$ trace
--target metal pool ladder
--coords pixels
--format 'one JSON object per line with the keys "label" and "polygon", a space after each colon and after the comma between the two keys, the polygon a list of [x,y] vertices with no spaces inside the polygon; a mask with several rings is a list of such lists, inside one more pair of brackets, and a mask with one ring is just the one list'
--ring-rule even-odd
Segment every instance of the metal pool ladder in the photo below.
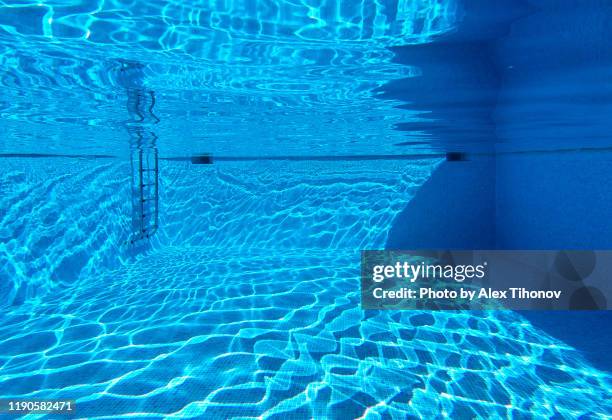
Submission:
{"label": "metal pool ladder", "polygon": [[150,238],[157,230],[159,225],[158,221],[159,217],[159,177],[158,154],[157,148],[139,148],[132,149],[131,155],[132,179],[132,232],[129,242],[134,243],[141,240]]}
{"label": "metal pool ladder", "polygon": [[153,111],[155,106],[155,91],[146,89],[145,84],[144,64],[134,61],[120,60],[116,75],[118,84],[124,87],[127,96],[126,109],[129,118],[124,124],[129,137],[131,170],[132,227],[127,242],[132,244],[152,237],[158,229],[159,223],[159,172],[157,142],[157,137],[152,127],[160,121]]}

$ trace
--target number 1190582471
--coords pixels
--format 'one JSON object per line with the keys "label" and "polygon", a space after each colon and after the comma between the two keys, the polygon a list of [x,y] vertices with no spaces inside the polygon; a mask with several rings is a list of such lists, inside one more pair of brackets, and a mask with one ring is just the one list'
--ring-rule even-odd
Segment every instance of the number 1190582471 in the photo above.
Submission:
{"label": "number 1190582471", "polygon": [[54,413],[70,413],[74,411],[76,407],[74,400],[51,400],[29,399],[0,399],[0,413],[21,415],[27,413],[34,414],[39,413],[43,414]]}

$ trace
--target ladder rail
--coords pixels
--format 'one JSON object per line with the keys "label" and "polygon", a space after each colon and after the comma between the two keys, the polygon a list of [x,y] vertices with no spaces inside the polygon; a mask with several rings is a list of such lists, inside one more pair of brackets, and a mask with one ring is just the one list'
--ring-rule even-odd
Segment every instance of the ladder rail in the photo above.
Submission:
{"label": "ladder rail", "polygon": [[159,225],[159,172],[158,157],[158,153],[157,149],[154,149],[154,166],[155,188],[155,210],[154,229],[156,232]]}
{"label": "ladder rail", "polygon": [[144,222],[144,204],[143,199],[144,199],[143,176],[143,153],[142,149],[139,149],[139,181],[140,203],[140,215],[143,217],[140,217],[140,229],[143,234],[145,233]]}

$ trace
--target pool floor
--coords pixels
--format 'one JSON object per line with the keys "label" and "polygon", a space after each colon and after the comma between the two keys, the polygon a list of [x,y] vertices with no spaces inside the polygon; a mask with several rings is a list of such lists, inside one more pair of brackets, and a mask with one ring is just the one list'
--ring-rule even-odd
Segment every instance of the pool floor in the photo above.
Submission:
{"label": "pool floor", "polygon": [[560,415],[573,418],[583,415],[604,417],[611,412],[609,374],[593,367],[577,350],[539,330],[515,312],[362,311],[359,302],[360,249],[382,249],[393,220],[437,166],[438,160],[338,162],[223,162],[212,165],[192,165],[187,162],[162,162],[160,169],[160,230],[148,245],[135,249],[122,245],[130,228],[129,167],[124,161],[53,159],[8,159],[2,178],[6,193],[1,199],[0,235],[9,239],[0,248],[6,259],[0,273],[14,289],[8,295],[22,300],[0,311],[0,397],[73,399],[78,418],[275,418],[359,418],[505,417],[526,418]]}
{"label": "pool floor", "polygon": [[537,330],[513,312],[470,313],[402,311],[360,311],[358,292],[358,269],[352,268],[355,254],[312,250],[280,255],[267,253],[228,258],[227,253],[205,247],[169,248],[141,257],[131,265],[83,283],[78,288],[60,290],[43,302],[33,302],[4,313],[0,320],[0,396],[77,399],[77,417],[92,418],[177,417],[227,418],[231,417],[340,418],[430,418],[440,414],[455,417],[507,417],[526,418],[557,415],[573,417],[583,414],[603,417],[610,412],[609,376],[588,366],[576,351]]}

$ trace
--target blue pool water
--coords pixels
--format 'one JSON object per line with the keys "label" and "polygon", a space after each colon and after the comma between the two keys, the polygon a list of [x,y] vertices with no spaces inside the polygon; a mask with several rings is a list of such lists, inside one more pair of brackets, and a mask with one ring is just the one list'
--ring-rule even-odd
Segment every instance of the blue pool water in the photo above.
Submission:
{"label": "blue pool water", "polygon": [[[359,305],[359,251],[415,242],[404,225],[432,222],[409,219],[408,206],[429,181],[448,169],[443,153],[460,149],[482,155],[493,146],[510,150],[550,150],[550,138],[539,134],[557,118],[554,109],[530,126],[522,119],[518,126],[498,116],[496,128],[491,117],[496,96],[510,98],[496,109],[519,115],[518,95],[531,98],[522,109],[531,114],[549,99],[545,87],[502,91],[519,84],[521,77],[492,71],[482,49],[489,40],[509,35],[501,49],[520,44],[521,34],[499,27],[533,28],[524,2],[501,2],[505,7],[474,15],[475,2],[452,0],[375,1],[156,2],[151,1],[0,2],[1,129],[0,155],[0,398],[75,399],[78,418],[506,418],[605,418],[612,415],[610,373],[571,340],[562,340],[516,312],[362,311]],[[157,155],[157,194],[140,214],[137,164],[150,171]],[[570,135],[556,137],[563,150],[574,148],[579,124],[566,119]],[[581,145],[601,150],[605,144],[595,123]],[[192,164],[193,154],[213,154],[213,164]],[[553,9],[550,22],[563,22],[570,13]],[[575,102],[559,104],[564,115],[579,106]],[[589,81],[604,71],[590,65]],[[587,9],[581,17],[596,25]],[[424,209],[433,218],[439,208]],[[600,157],[589,160],[595,169]]]}

